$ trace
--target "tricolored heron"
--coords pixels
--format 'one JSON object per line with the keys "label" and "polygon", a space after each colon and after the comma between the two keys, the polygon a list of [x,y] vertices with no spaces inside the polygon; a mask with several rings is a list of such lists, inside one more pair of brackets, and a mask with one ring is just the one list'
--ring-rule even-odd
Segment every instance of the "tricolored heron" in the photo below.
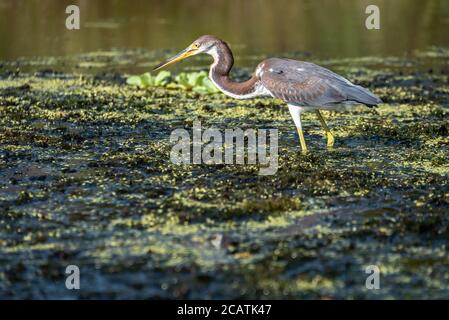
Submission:
{"label": "tricolored heron", "polygon": [[302,150],[307,151],[306,145],[302,128],[301,115],[303,111],[315,111],[327,137],[327,146],[332,147],[334,143],[334,137],[319,110],[324,109],[332,109],[342,105],[359,104],[364,104],[368,106],[374,106],[381,103],[380,99],[368,90],[352,83],[343,77],[327,69],[312,63],[280,58],[270,58],[263,61],[258,65],[255,72],[249,80],[240,83],[234,82],[230,79],[229,74],[234,62],[232,53],[228,45],[223,41],[211,35],[206,35],[200,37],[185,49],[154,68],[156,70],[191,56],[203,53],[211,55],[214,61],[210,68],[209,75],[210,79],[224,94],[237,99],[245,99],[257,97],[273,97],[284,101],[288,106],[289,110],[297,129]]}

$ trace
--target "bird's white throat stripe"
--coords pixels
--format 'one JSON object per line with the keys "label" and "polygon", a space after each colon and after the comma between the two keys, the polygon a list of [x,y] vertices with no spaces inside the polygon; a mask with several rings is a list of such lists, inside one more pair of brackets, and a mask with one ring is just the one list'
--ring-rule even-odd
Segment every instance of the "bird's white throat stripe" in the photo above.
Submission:
{"label": "bird's white throat stripe", "polygon": [[[215,46],[205,52],[213,57],[214,61],[210,68],[209,73],[209,78],[218,89],[226,95],[236,99],[247,99],[264,96],[272,96],[270,92],[269,92],[259,83],[256,84],[255,90],[244,95],[235,94],[226,90],[215,81],[213,77],[213,69],[217,66],[219,59],[219,55],[217,50]],[[256,71],[256,75],[260,77],[260,70],[259,67]]]}
{"label": "bird's white throat stripe", "polygon": [[219,60],[219,56],[217,50],[215,46],[214,46],[206,52],[208,54],[213,57],[214,61],[210,68],[211,69],[215,68]]}

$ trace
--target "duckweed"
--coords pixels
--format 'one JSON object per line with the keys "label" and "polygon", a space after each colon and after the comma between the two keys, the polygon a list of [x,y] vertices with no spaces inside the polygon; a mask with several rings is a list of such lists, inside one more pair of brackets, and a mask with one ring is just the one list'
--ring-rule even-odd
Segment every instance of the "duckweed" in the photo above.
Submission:
{"label": "duckweed", "polygon": [[[314,298],[329,299],[352,298],[449,298],[449,267],[447,249],[449,238],[449,166],[448,129],[449,83],[446,50],[431,49],[408,58],[370,58],[316,61],[372,89],[386,102],[377,108],[356,107],[350,110],[323,112],[336,137],[335,149],[327,151],[323,133],[313,113],[304,114],[305,133],[311,152],[305,155],[300,152],[296,133],[286,107],[276,100],[262,99],[239,101],[217,94],[206,95],[178,86],[170,87],[171,81],[182,84],[188,74],[158,80],[158,85],[129,86],[121,72],[76,73],[58,71],[58,61],[49,58],[44,65],[55,70],[39,70],[33,60],[0,63],[0,210],[0,298]],[[194,120],[201,120],[203,128],[277,128],[279,132],[279,169],[274,176],[259,176],[257,165],[176,165],[170,162],[170,133],[177,128],[191,129]],[[81,268],[81,291],[65,290],[65,267],[72,263]],[[381,269],[381,290],[366,290],[366,266],[375,264]],[[111,63],[103,59],[105,53],[82,56],[78,62],[105,62],[110,69],[120,65],[120,56],[115,52]],[[123,59],[132,59],[133,53],[123,52]]]}

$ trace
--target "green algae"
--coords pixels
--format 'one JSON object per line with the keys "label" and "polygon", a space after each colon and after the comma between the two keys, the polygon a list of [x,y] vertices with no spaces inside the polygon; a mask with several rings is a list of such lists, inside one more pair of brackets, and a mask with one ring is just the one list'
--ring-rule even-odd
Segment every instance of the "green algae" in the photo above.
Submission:
{"label": "green algae", "polygon": [[[0,72],[0,298],[384,298],[449,298],[449,268],[447,251],[449,220],[448,112],[449,86],[445,51],[432,48],[429,54],[419,53],[410,58],[369,58],[317,61],[372,89],[386,102],[377,108],[356,107],[350,110],[323,112],[336,137],[335,149],[326,149],[324,135],[313,113],[304,114],[305,133],[311,152],[304,155],[299,150],[297,137],[287,109],[278,100],[260,99],[238,101],[219,94],[202,95],[196,92],[155,87],[138,88],[126,85],[123,74],[107,73],[96,74],[30,70],[33,60],[3,63]],[[204,128],[277,128],[279,132],[279,168],[274,176],[258,176],[258,165],[176,165],[170,162],[170,133],[177,128],[191,129],[195,120],[200,120]],[[134,61],[152,55],[142,52],[100,53],[67,58],[75,64],[90,62],[118,66],[121,59]],[[70,292],[64,288],[64,270],[69,263],[81,267],[82,291]],[[372,291],[365,289],[365,267],[377,264],[381,271],[381,290]],[[55,67],[61,62],[50,59],[34,65]],[[248,75],[237,71],[237,79]]]}

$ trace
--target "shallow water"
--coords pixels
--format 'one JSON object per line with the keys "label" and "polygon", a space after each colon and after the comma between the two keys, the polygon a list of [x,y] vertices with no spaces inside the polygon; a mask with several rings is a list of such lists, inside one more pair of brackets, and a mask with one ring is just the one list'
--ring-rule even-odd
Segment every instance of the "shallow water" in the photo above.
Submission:
{"label": "shallow water", "polygon": [[[449,298],[449,258],[447,251],[449,221],[448,112],[449,100],[448,49],[433,48],[406,58],[310,59],[372,89],[386,103],[375,109],[358,107],[346,112],[323,112],[336,136],[336,147],[329,151],[314,114],[304,114],[305,134],[311,151],[308,155],[301,154],[293,125],[287,110],[278,101],[261,99],[238,101],[217,94],[205,96],[190,92],[160,88],[138,89],[125,85],[122,66],[145,57],[157,58],[153,52],[129,50],[85,54],[56,59],[24,59],[0,64],[0,298],[397,298]],[[200,119],[204,127],[278,128],[280,133],[279,170],[275,176],[258,176],[258,166],[191,165],[179,166],[170,162],[170,132],[176,128],[190,129],[195,119]],[[65,266],[76,263],[81,269],[81,291],[65,290]],[[373,264],[381,268],[381,290],[370,291],[365,288],[365,267]],[[75,66],[76,73],[56,72],[61,64]],[[240,68],[236,73],[244,78],[248,72]],[[99,70],[116,70],[110,74]]]}

